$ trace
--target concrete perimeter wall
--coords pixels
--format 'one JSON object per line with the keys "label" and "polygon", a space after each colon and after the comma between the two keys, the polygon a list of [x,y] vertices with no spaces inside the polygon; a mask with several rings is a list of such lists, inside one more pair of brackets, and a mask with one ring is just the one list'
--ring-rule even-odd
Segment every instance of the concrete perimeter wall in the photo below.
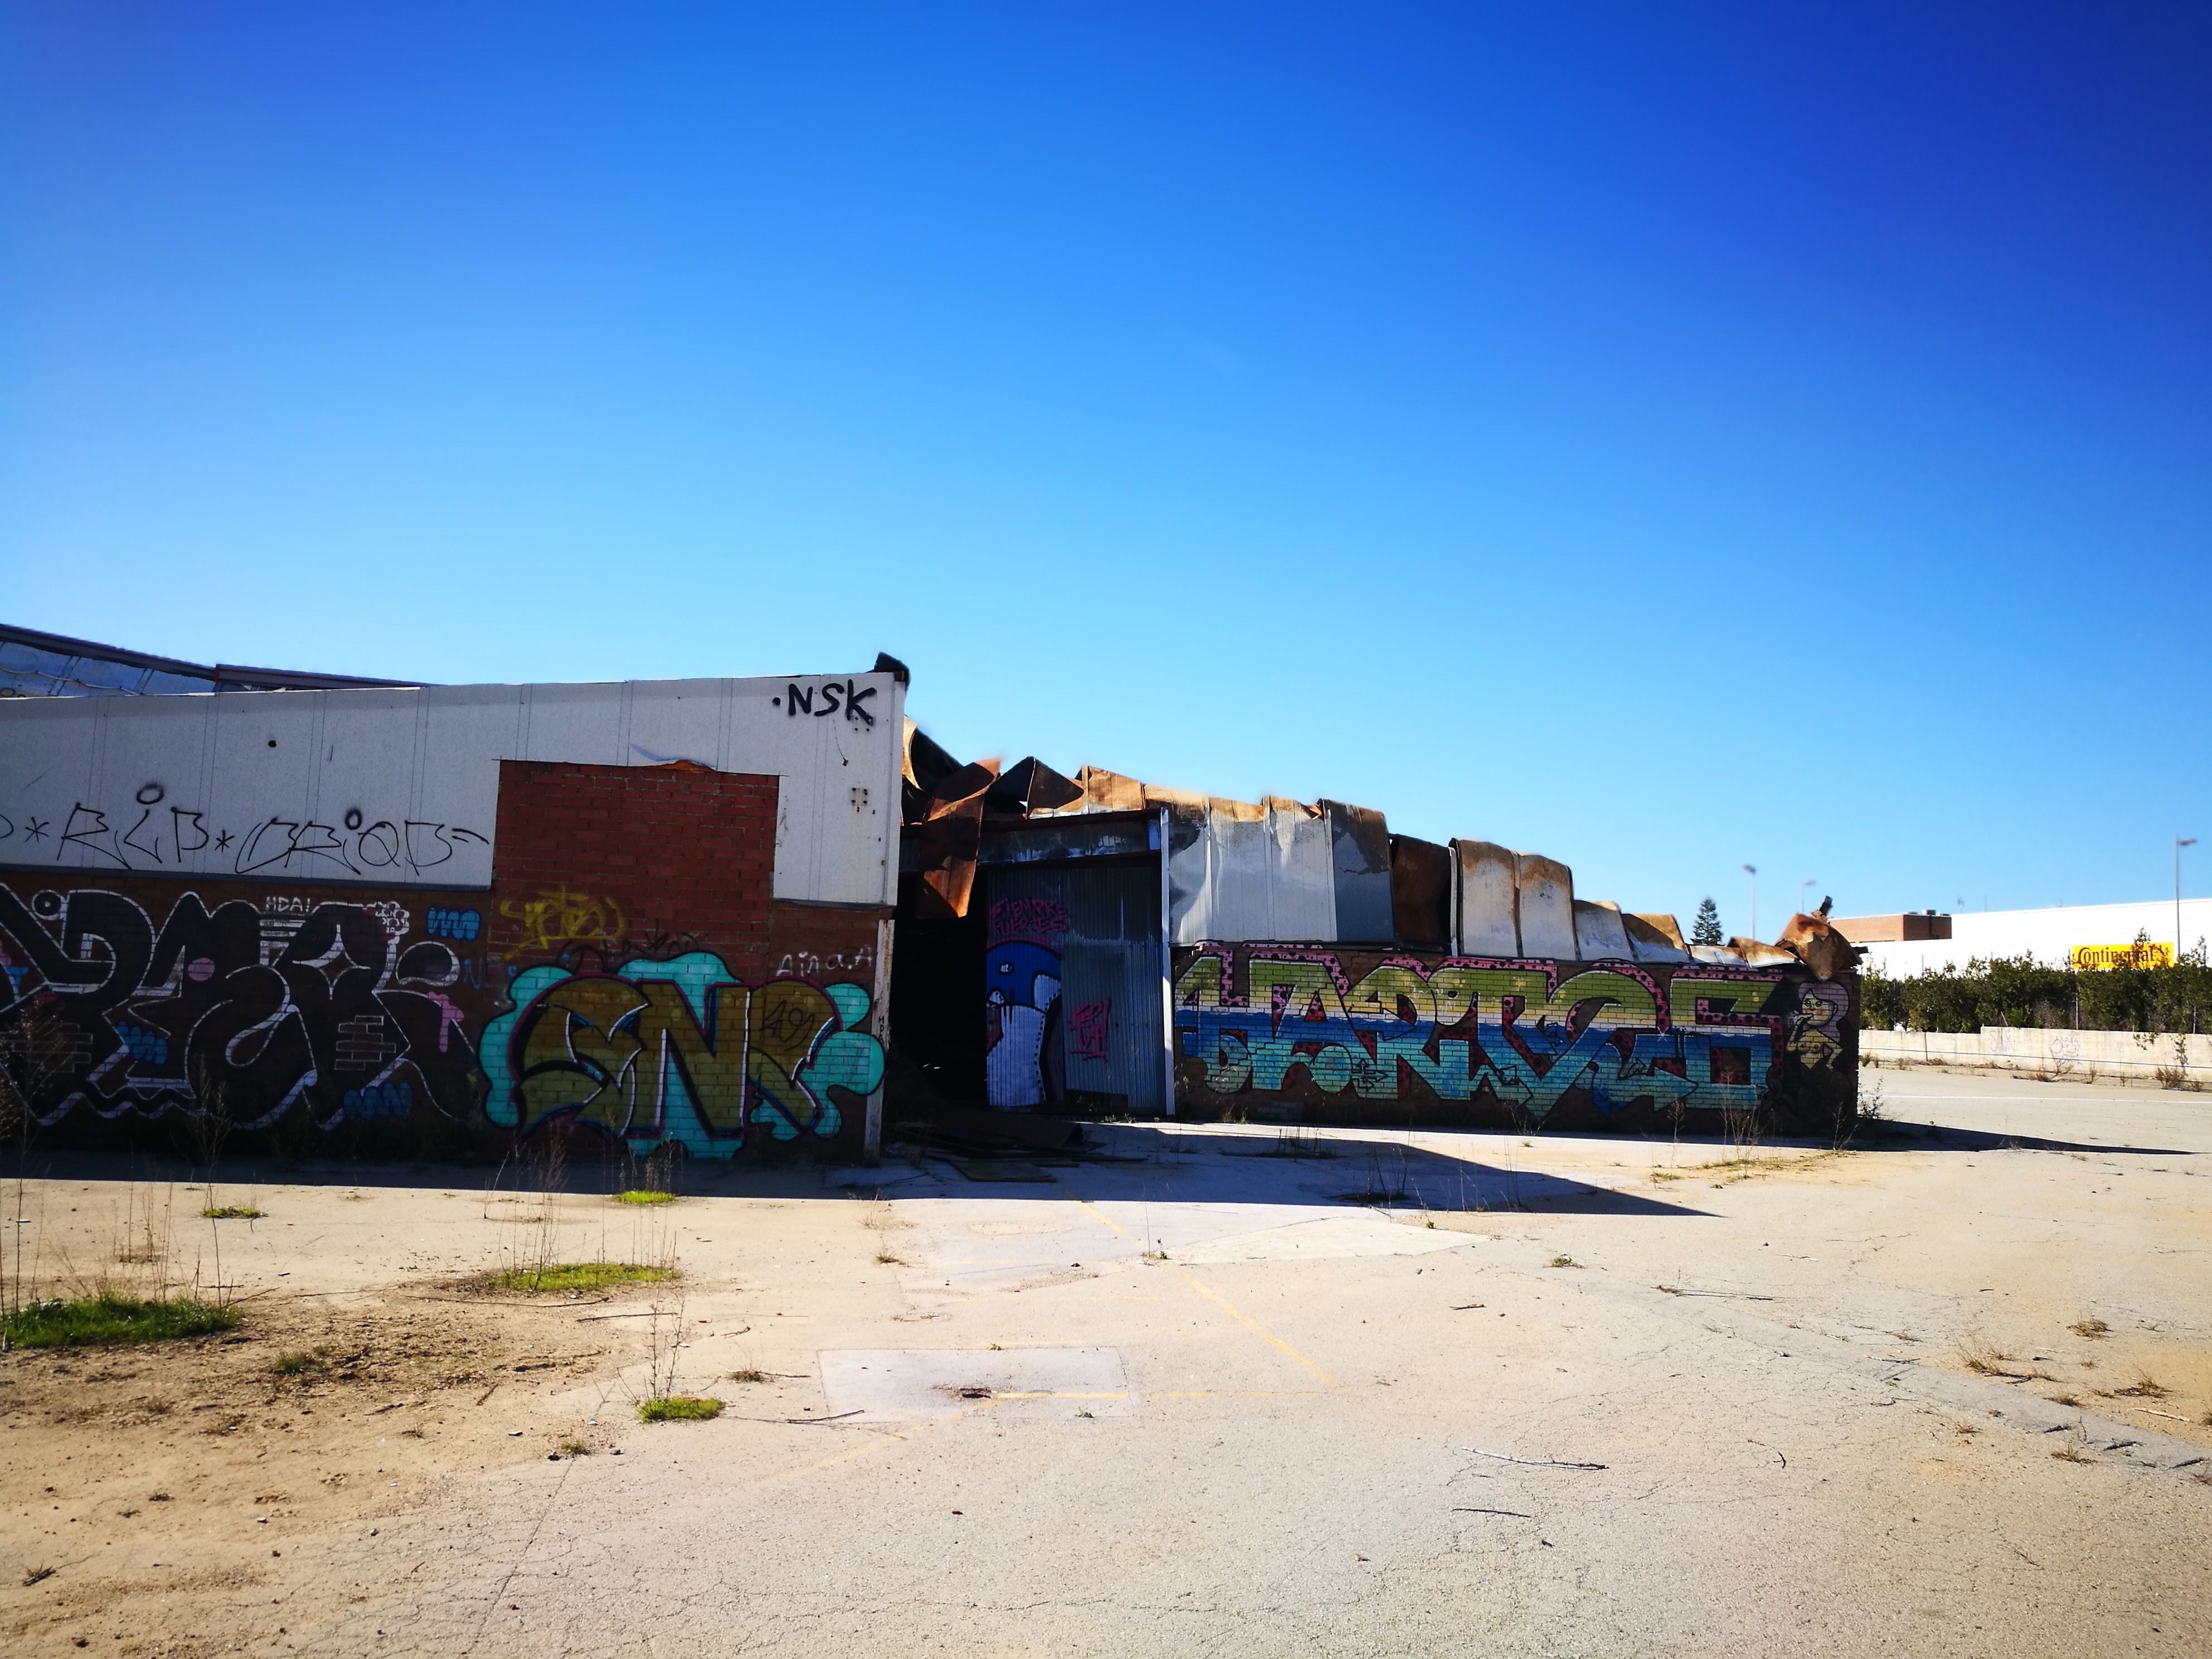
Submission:
{"label": "concrete perimeter wall", "polygon": [[1802,965],[1759,969],[1513,957],[1415,957],[1389,949],[1216,941],[1173,951],[1176,1111],[1198,1115],[1385,1123],[1649,1129],[1677,1122],[1704,1131],[1756,1113],[1782,1133],[1828,1133],[1856,1110],[1856,979],[1820,980]]}
{"label": "concrete perimeter wall", "polygon": [[2212,1036],[2055,1029],[1984,1027],[1978,1034],[1868,1030],[1859,1033],[1860,1055],[1869,1065],[1998,1071],[2019,1075],[2159,1087],[2212,1088]]}

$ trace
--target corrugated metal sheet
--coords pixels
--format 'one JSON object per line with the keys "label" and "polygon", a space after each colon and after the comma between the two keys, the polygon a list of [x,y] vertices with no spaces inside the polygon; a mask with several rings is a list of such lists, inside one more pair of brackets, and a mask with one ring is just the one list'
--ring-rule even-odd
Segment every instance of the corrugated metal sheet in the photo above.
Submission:
{"label": "corrugated metal sheet", "polygon": [[1329,826],[1333,856],[1334,897],[1334,939],[1387,942],[1395,938],[1391,886],[1392,863],[1389,831],[1382,811],[1324,799],[1317,804]]}
{"label": "corrugated metal sheet", "polygon": [[1414,947],[1446,952],[1451,949],[1451,917],[1455,866],[1451,853],[1444,846],[1408,836],[1394,836],[1390,838],[1393,921],[1395,939]]}
{"label": "corrugated metal sheet", "polygon": [[1153,1114],[1165,1109],[1158,877],[1149,862],[1100,866],[1075,865],[993,867],[984,873],[988,896],[985,992],[998,1037],[986,1055],[987,1089],[993,1105],[1016,1109],[1074,1097],[1084,1104]]}
{"label": "corrugated metal sheet", "polygon": [[1512,852],[1491,842],[1455,840],[1450,844],[1456,861],[1455,952],[1461,956],[1518,957],[1521,953],[1518,916],[1517,860]]}
{"label": "corrugated metal sheet", "polygon": [[490,883],[500,759],[647,766],[684,758],[721,770],[777,775],[781,789],[774,890],[777,898],[864,904],[894,902],[904,688],[891,672],[856,675],[569,685],[504,685],[140,697],[42,697],[0,701],[0,864],[477,888]]}
{"label": "corrugated metal sheet", "polygon": [[1638,913],[1624,915],[1623,922],[1637,961],[1679,963],[1691,959],[1677,921],[1674,915],[1662,913]]}
{"label": "corrugated metal sheet", "polygon": [[1179,819],[1170,853],[1173,937],[1177,943],[1272,939],[1328,941],[1337,938],[1334,851],[1328,821],[1304,807],[1261,806],[1225,801],[1210,804],[1205,817],[1190,825]]}
{"label": "corrugated metal sheet", "polygon": [[1601,902],[1575,900],[1572,905],[1578,957],[1583,960],[1632,960],[1633,956],[1618,907]]}
{"label": "corrugated metal sheet", "polygon": [[1571,872],[1563,863],[1534,854],[1516,854],[1516,890],[1521,955],[1536,957],[1575,958],[1577,955]]}

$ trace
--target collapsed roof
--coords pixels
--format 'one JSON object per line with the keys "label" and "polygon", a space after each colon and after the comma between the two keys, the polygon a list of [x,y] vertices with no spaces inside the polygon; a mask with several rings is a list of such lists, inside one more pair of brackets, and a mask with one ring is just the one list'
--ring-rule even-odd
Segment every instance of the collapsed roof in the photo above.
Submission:
{"label": "collapsed roof", "polygon": [[908,721],[903,818],[921,915],[966,915],[984,834],[1039,820],[1110,814],[1165,814],[1171,944],[1259,940],[1386,944],[1467,956],[1755,965],[1807,961],[1826,975],[1850,962],[1827,945],[1822,916],[1798,917],[1776,945],[1740,937],[1723,946],[1689,945],[1671,914],[1624,912],[1616,903],[1577,897],[1571,869],[1557,860],[1470,838],[1443,845],[1389,832],[1381,811],[1326,799],[1310,804],[1271,794],[1255,803],[1163,787],[1091,765],[1067,777],[1031,756],[1006,769],[991,758],[963,764]]}

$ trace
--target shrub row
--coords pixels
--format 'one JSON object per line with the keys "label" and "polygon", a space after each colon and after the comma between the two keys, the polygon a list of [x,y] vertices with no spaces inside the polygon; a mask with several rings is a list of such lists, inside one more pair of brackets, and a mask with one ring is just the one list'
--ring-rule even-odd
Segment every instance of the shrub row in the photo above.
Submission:
{"label": "shrub row", "polygon": [[2042,965],[2031,957],[1973,958],[1963,969],[1895,979],[1869,971],[1862,980],[1862,1026],[1869,1030],[1908,1029],[1942,1032],[1972,1032],[1984,1026],[2039,1027],[2177,1033],[2212,1030],[2212,969],[2199,953],[2169,967],[2079,971]]}

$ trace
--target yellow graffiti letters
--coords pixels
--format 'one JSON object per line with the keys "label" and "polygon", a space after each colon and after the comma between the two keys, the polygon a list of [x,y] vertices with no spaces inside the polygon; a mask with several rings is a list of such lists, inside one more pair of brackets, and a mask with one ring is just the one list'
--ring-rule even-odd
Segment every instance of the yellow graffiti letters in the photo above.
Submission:
{"label": "yellow graffiti letters", "polygon": [[619,908],[613,901],[571,891],[564,886],[542,890],[534,899],[501,900],[499,914],[522,927],[521,947],[547,951],[566,944],[585,942],[613,945],[623,936],[624,921]]}
{"label": "yellow graffiti letters", "polygon": [[571,1110],[578,1120],[599,1124],[617,1135],[629,1129],[637,1103],[637,1063],[642,1045],[635,1031],[622,1029],[647,1002],[640,988],[623,981],[595,976],[564,980],[545,993],[521,1047],[517,1087],[525,1123],[535,1121],[555,1111]]}

